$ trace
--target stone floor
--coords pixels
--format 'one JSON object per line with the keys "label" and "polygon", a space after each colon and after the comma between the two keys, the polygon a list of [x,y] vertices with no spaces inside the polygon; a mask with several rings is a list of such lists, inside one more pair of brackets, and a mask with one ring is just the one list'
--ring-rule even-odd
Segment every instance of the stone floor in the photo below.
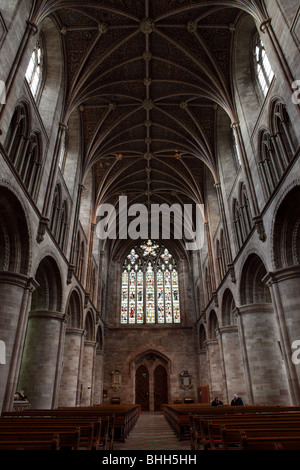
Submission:
{"label": "stone floor", "polygon": [[114,450],[171,450],[190,451],[190,441],[188,440],[180,441],[175,434],[163,415],[159,413],[152,413],[142,412],[136,424],[124,443],[114,442]]}

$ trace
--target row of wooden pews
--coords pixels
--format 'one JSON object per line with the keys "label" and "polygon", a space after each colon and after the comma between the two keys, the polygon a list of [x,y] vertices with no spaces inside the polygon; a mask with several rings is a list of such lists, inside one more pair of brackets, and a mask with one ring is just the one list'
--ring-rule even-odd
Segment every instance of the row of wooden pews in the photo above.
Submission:
{"label": "row of wooden pews", "polygon": [[191,439],[191,450],[282,450],[289,449],[300,450],[300,407],[280,406],[270,406],[258,405],[213,407],[200,404],[196,405],[166,405],[164,409],[165,416],[180,439]]}
{"label": "row of wooden pews", "polygon": [[53,409],[33,409],[21,411],[3,412],[0,418],[0,450],[113,450],[114,440],[124,441],[136,423],[141,410],[138,405],[94,405],[89,407],[65,407]]}

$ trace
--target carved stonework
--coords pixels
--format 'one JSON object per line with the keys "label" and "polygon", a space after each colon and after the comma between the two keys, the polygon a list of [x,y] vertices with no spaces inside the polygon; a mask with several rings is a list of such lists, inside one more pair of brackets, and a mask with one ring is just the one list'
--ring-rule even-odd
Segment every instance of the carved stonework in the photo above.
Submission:
{"label": "carved stonework", "polygon": [[150,18],[146,18],[142,20],[140,24],[140,29],[144,34],[151,33],[153,32],[154,28],[154,23],[152,19]]}
{"label": "carved stonework", "polygon": [[49,223],[49,219],[45,217],[43,217],[40,219],[37,236],[36,238],[38,243],[41,243],[44,239],[45,233]]}
{"label": "carved stonework", "polygon": [[75,267],[74,265],[70,264],[68,268],[67,280],[67,284],[70,284],[72,281],[74,271]]}
{"label": "carved stonework", "polygon": [[266,235],[262,218],[259,216],[255,217],[253,219],[257,232],[259,236],[259,239],[263,242],[265,242],[267,237],[266,236]]}

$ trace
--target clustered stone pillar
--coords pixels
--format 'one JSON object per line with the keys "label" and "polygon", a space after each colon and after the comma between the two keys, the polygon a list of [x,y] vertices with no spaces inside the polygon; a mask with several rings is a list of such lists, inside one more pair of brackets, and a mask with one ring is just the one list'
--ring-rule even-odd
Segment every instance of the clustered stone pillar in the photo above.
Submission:
{"label": "clustered stone pillar", "polygon": [[82,372],[81,382],[82,384],[82,398],[81,405],[88,406],[92,404],[93,400],[93,395],[94,373],[94,359],[96,347],[96,342],[92,341],[85,340],[84,345],[83,353]]}
{"label": "clustered stone pillar", "polygon": [[7,411],[11,410],[16,390],[19,368],[22,355],[23,343],[27,324],[28,310],[31,299],[31,293],[34,288],[34,281],[25,276],[20,274],[8,272],[2,272],[0,275],[0,291],[1,295],[0,310],[0,329],[2,333],[1,339],[5,345],[5,364],[0,364],[0,409]]}
{"label": "clustered stone pillar", "polygon": [[82,338],[85,330],[74,328],[67,328],[66,333],[64,348],[63,369],[60,382],[59,406],[74,406],[78,404],[77,402],[79,398],[79,378],[81,362]]}
{"label": "clustered stone pillar", "polygon": [[201,349],[199,353],[199,384],[202,385],[207,385],[209,384],[209,380],[208,365],[207,358],[206,349]]}
{"label": "clustered stone pillar", "polygon": [[245,380],[243,363],[242,359],[240,343],[237,325],[227,325],[219,328],[220,338],[219,337],[221,354],[223,361],[223,383],[224,383],[222,396],[227,403],[230,403],[233,395],[235,393],[242,397],[246,403],[248,400],[245,384]]}
{"label": "clustered stone pillar", "polygon": [[103,365],[104,355],[103,351],[97,349],[96,351],[95,364],[95,376],[94,397],[94,404],[98,404],[102,403],[103,399]]}
{"label": "clustered stone pillar", "polygon": [[207,356],[209,367],[210,385],[211,397],[219,396],[217,397],[223,397],[222,378],[222,374],[221,359],[220,355],[218,339],[211,339],[206,341],[207,352]]}
{"label": "clustered stone pillar", "polygon": [[241,347],[248,390],[248,394],[249,404],[291,404],[287,385],[286,374],[284,368],[284,364],[278,343],[279,334],[272,304],[250,304],[239,307],[238,323],[239,329]]}
{"label": "clustered stone pillar", "polygon": [[31,311],[29,315],[27,331],[21,368],[19,380],[19,388],[24,390],[31,404],[32,408],[52,408],[56,405],[61,369],[61,354],[65,332],[64,316],[61,312],[47,311],[40,311]]}
{"label": "clustered stone pillar", "polygon": [[300,317],[299,313],[300,297],[299,284],[300,286],[300,266],[294,266],[283,268],[271,273],[265,278],[265,282],[269,285],[274,306],[277,314],[282,350],[289,386],[290,393],[292,398],[293,405],[300,405],[300,365],[293,364],[292,359],[293,350],[292,347],[294,341],[300,340]]}

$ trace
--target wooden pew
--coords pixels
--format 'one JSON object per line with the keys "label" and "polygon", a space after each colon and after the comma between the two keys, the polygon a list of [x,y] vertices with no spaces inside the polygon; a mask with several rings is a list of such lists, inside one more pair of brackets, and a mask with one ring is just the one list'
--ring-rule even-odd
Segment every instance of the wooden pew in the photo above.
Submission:
{"label": "wooden pew", "polygon": [[300,427],[296,428],[292,427],[292,426],[284,428],[279,426],[277,429],[273,426],[272,428],[266,427],[261,427],[241,429],[224,429],[224,432],[222,436],[222,447],[219,449],[226,450],[241,450],[241,441],[242,437],[247,439],[250,438],[270,438],[271,441],[277,441],[282,438],[291,437],[300,437]]}
{"label": "wooden pew", "polygon": [[15,418],[11,419],[7,418],[0,418],[0,432],[12,432],[16,430],[26,432],[47,432],[47,431],[58,434],[60,437],[60,448],[73,448],[73,450],[84,449],[91,450],[94,436],[97,435],[97,427],[100,423],[94,423],[89,420],[68,419],[44,418]]}
{"label": "wooden pew", "polygon": [[22,450],[39,451],[44,450],[53,451],[59,449],[59,445],[57,439],[53,439],[50,441],[13,441],[3,441],[5,442],[0,441],[0,451],[7,451],[5,450],[12,451]]}
{"label": "wooden pew", "polygon": [[4,431],[2,428],[0,431],[0,442],[12,441],[16,441],[20,442],[25,441],[51,441],[55,438],[57,440],[59,449],[62,450],[78,450],[79,446],[79,430],[74,430],[60,431],[52,430],[38,429],[32,430],[32,427],[30,430],[26,429],[18,429],[16,430],[8,429]]}
{"label": "wooden pew", "polygon": [[300,444],[298,439],[296,439],[296,440],[292,438],[293,439],[282,441],[278,441],[273,443],[273,449],[276,450],[300,450]]}
{"label": "wooden pew", "polygon": [[296,429],[300,432],[300,415],[298,419],[294,419],[291,417],[285,417],[287,419],[263,416],[255,418],[239,417],[242,419],[232,420],[226,420],[226,418],[220,422],[202,420],[201,425],[202,439],[205,447],[213,449],[218,448],[222,448],[226,450],[235,446],[239,443],[239,431],[242,429],[246,429],[250,431],[259,429],[263,430],[272,428],[277,430]]}
{"label": "wooden pew", "polygon": [[[236,406],[231,406],[213,407],[209,405],[195,404],[186,405],[182,404],[171,404],[164,406],[164,410],[165,418],[173,429],[180,440],[191,438],[190,431],[190,416],[191,414],[203,416],[220,416],[237,414],[242,415],[246,414],[269,413],[275,412],[279,413],[288,412],[300,412],[300,407],[288,406],[280,406],[258,405]],[[193,446],[194,438],[191,444]]]}
{"label": "wooden pew", "polygon": [[291,435],[287,436],[288,435],[282,436],[260,436],[250,437],[246,435],[242,435],[241,438],[240,449],[249,451],[254,450],[275,450],[279,448],[279,447],[284,448],[285,443],[287,446],[293,447],[293,450],[300,450],[300,436]]}
{"label": "wooden pew", "polygon": [[[96,405],[89,407],[66,407],[54,409],[44,409],[34,410],[32,409],[19,412],[3,412],[1,418],[5,419],[12,418],[20,418],[29,419],[27,418],[46,419],[59,418],[65,422],[71,418],[82,426],[82,420],[88,420],[93,424],[97,421],[97,426],[92,439],[91,448],[103,449],[107,451],[107,445],[109,450],[113,450],[113,443],[115,438],[124,441],[135,424],[138,418],[140,411],[140,407],[136,405]],[[88,436],[84,439],[81,431],[80,436],[80,449],[83,443],[89,448],[88,441]],[[100,433],[103,432],[104,438],[100,441]],[[105,425],[107,425],[107,435],[105,438]],[[102,426],[98,426],[102,419]]]}

